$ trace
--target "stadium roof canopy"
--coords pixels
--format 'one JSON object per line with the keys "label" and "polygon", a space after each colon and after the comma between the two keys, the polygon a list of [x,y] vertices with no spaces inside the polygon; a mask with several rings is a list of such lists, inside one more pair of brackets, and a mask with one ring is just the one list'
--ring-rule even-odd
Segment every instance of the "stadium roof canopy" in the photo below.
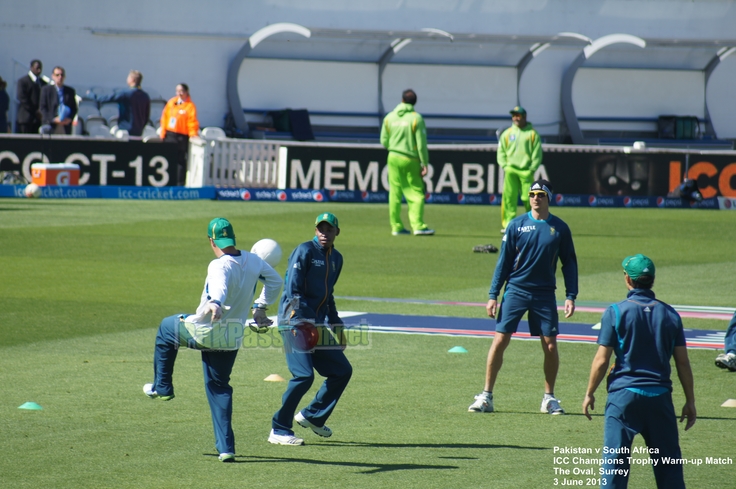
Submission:
{"label": "stadium roof canopy", "polygon": [[[487,66],[516,66],[533,47],[551,43],[558,47],[581,48],[590,41],[586,36],[574,33],[559,33],[555,35],[522,35],[514,36],[448,32],[428,27],[417,31],[389,31],[318,28],[305,28],[310,34],[308,39],[293,31],[276,31],[261,40],[257,48],[248,57],[263,58],[358,62],[378,62],[397,39],[411,39],[391,61],[403,63],[456,64]],[[610,46],[585,64],[590,67],[704,70],[719,50],[736,46],[736,36],[728,39],[644,38],[647,47],[643,50],[629,45]],[[252,36],[240,33],[184,32],[111,29],[91,29],[95,35],[130,35],[160,37],[182,37],[210,39],[239,39],[246,41]],[[261,32],[274,26],[282,26],[288,24],[273,24],[257,32]]]}
{"label": "stadium roof canopy", "polygon": [[[584,63],[589,67],[703,70],[707,78],[721,60],[736,51],[736,39],[726,40],[645,39],[625,34],[613,34],[594,40],[577,33],[564,32],[551,36],[508,36],[481,34],[452,33],[429,27],[416,31],[345,30],[320,28],[311,29],[295,24],[282,23],[266,26],[250,36],[233,61],[228,72],[228,100],[237,126],[242,130],[248,131],[237,90],[237,78],[241,63],[247,57],[358,62],[374,62],[379,64],[378,89],[379,105],[381,101],[383,68],[390,62],[457,65],[508,66],[517,68],[517,85],[526,66],[539,54],[554,44],[580,50],[580,54],[568,69],[563,80],[561,101],[566,121],[574,142],[580,143],[584,141],[572,103],[572,83],[577,69]],[[708,122],[708,133],[713,131]]]}
{"label": "stadium roof canopy", "polygon": [[[261,58],[302,59],[359,62],[378,62],[387,50],[398,39],[411,39],[393,58],[391,62],[410,63],[483,65],[488,66],[517,66],[529,51],[548,43],[571,48],[582,48],[592,40],[580,34],[563,32],[552,36],[540,36],[522,35],[516,36],[460,33],[449,33],[438,29],[426,28],[419,31],[393,31],[347,30],[318,28],[309,30],[311,35],[307,43],[301,35],[289,32],[267,37],[249,56]],[[729,39],[705,40],[644,38],[646,49],[641,49],[628,45],[613,46],[597,55],[585,66],[594,67],[703,70],[721,48],[736,46],[736,37]]]}

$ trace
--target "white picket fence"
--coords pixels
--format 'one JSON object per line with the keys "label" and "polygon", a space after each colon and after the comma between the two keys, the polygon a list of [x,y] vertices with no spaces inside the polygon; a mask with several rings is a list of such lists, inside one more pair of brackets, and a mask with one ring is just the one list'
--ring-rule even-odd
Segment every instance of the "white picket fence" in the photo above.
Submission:
{"label": "white picket fence", "polygon": [[220,138],[213,140],[202,139],[190,141],[188,167],[186,187],[195,187],[212,186],[223,187],[276,188],[278,183],[278,172],[280,144],[256,140],[250,140],[226,138]]}

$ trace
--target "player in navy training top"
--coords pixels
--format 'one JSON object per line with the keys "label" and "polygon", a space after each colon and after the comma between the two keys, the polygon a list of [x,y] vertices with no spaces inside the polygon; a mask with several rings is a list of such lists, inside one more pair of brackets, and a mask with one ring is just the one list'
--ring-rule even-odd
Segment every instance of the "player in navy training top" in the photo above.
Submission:
{"label": "player in navy training top", "polygon": [[648,446],[646,450],[654,471],[657,487],[661,489],[684,489],[682,458],[678,438],[677,420],[671,395],[672,389],[670,359],[674,357],[677,373],[685,394],[686,401],[682,409],[680,422],[687,418],[686,431],[696,422],[696,413],[692,372],[688,357],[681,317],[672,307],[657,299],[651,289],[655,275],[654,263],[647,257],[639,254],[625,258],[623,262],[625,284],[629,290],[627,299],[609,307],[603,314],[598,341],[599,346],[592,364],[586,396],[582,405],[584,414],[590,419],[589,408],[594,409],[595,400],[594,393],[606,374],[612,354],[615,353],[615,363],[608,376],[608,395],[605,409],[603,463],[601,467],[601,488],[627,488],[633,439],[640,432]]}
{"label": "player in navy training top", "polygon": [[[487,311],[490,317],[497,317],[495,337],[488,354],[484,392],[475,397],[475,401],[469,408],[469,412],[493,412],[493,388],[499,371],[503,363],[503,354],[523,315],[528,312],[528,320],[531,336],[540,336],[544,354],[545,392],[540,411],[556,415],[565,413],[553,393],[559,364],[556,338],[558,333],[558,318],[555,294],[556,284],[555,274],[558,258],[561,263],[565,284],[565,318],[571,317],[575,309],[574,302],[578,293],[577,274],[577,262],[570,229],[561,219],[548,213],[552,194],[549,182],[537,179],[530,188],[531,211],[512,220],[507,227],[490,290]],[[504,282],[506,286],[500,308],[497,300]]]}

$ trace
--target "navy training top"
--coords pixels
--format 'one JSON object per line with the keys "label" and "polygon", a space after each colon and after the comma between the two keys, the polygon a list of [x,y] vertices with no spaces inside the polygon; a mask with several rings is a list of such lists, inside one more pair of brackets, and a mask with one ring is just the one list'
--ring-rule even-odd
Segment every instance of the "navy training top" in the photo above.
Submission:
{"label": "navy training top", "polygon": [[499,257],[489,292],[489,299],[497,299],[504,282],[511,286],[530,292],[539,292],[548,291],[554,293],[556,286],[555,274],[558,258],[562,264],[562,271],[564,279],[566,299],[575,300],[578,293],[578,283],[577,260],[570,230],[566,223],[551,213],[546,220],[536,220],[529,212],[512,220],[509,224],[503,239]]}
{"label": "navy training top", "polygon": [[615,362],[608,376],[608,388],[610,392],[626,388],[645,389],[653,387],[662,387],[671,392],[672,388],[670,359],[673,355],[674,347],[686,345],[682,322],[678,313],[669,305],[656,299],[654,292],[648,289],[633,289],[627,294],[627,299],[607,308],[601,319],[601,326],[597,344],[613,348],[616,358]]}
{"label": "navy training top", "polygon": [[[289,327],[289,318],[302,318],[315,320],[318,325],[326,321],[329,324],[342,324],[335,306],[334,295],[334,286],[338,279],[343,265],[342,255],[333,247],[326,249],[321,246],[316,237],[312,240],[301,244],[290,254],[284,281],[284,289],[279,307],[279,329],[285,329]],[[296,294],[300,296],[299,306],[293,314],[286,308]]]}

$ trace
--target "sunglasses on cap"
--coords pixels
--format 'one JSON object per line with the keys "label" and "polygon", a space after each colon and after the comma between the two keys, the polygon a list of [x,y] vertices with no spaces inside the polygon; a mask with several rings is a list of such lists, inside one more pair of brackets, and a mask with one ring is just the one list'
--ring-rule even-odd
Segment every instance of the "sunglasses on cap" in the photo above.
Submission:
{"label": "sunglasses on cap", "polygon": [[535,196],[542,197],[546,197],[547,195],[545,191],[530,191],[529,193],[529,197],[532,198]]}

